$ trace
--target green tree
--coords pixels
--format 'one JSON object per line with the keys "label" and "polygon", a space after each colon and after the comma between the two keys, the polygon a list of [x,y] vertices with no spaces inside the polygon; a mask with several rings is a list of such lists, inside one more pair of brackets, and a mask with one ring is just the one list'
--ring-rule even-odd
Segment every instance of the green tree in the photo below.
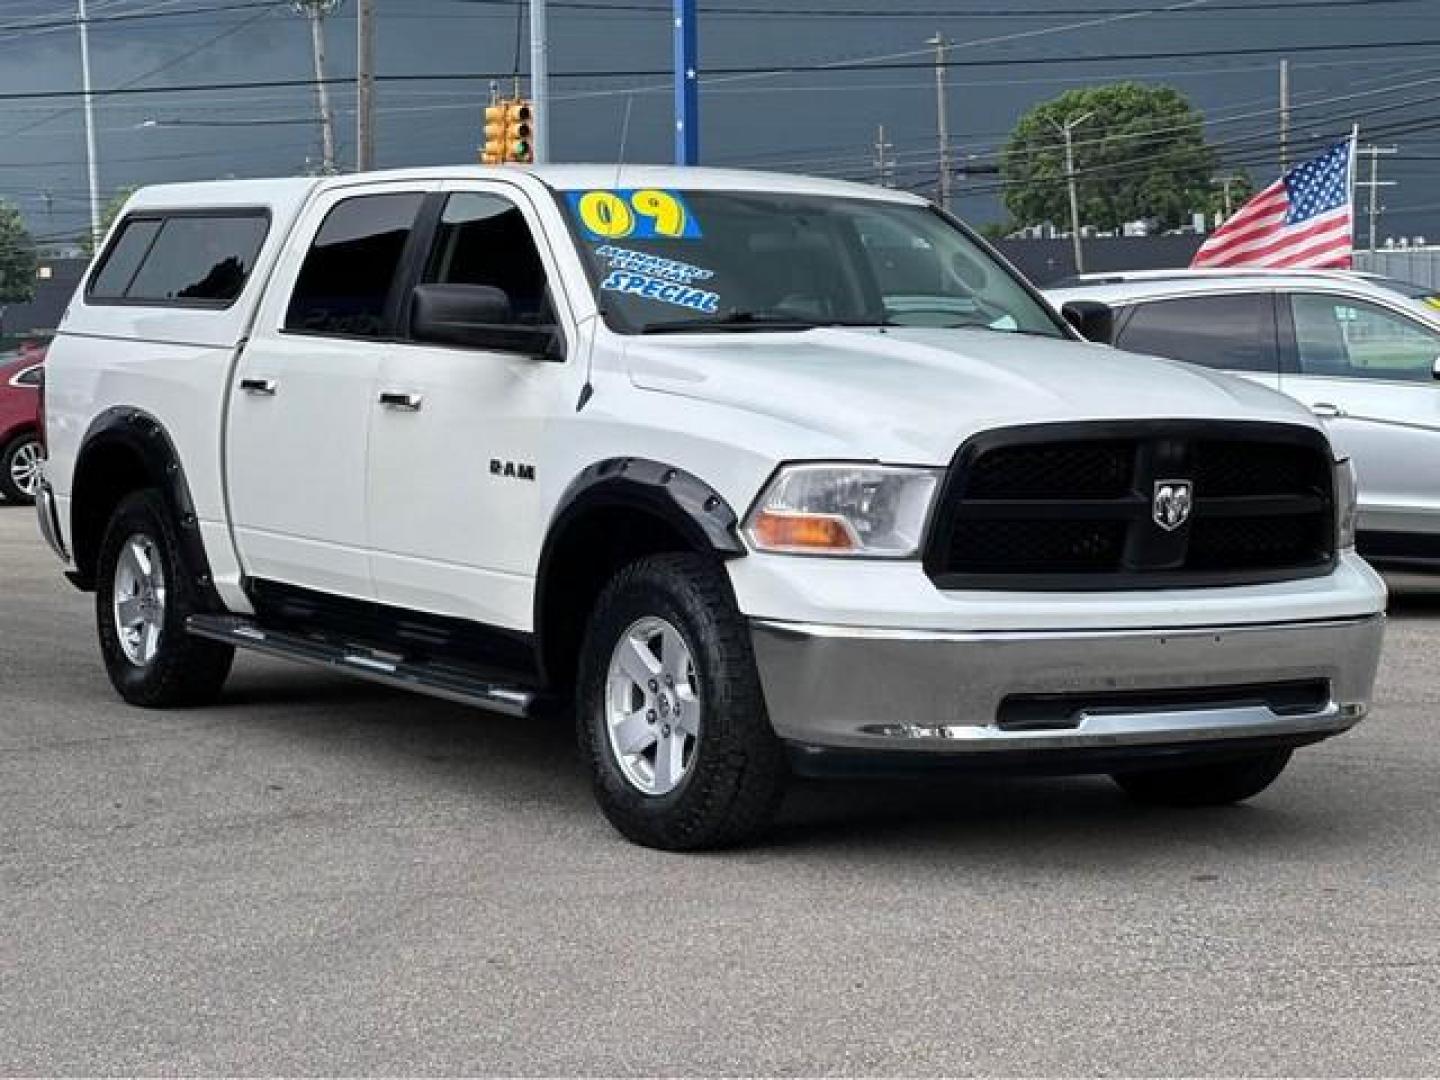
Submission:
{"label": "green tree", "polygon": [[37,256],[33,240],[18,209],[7,203],[0,201],[0,314],[6,305],[26,303],[34,298],[37,270]]}
{"label": "green tree", "polygon": [[1202,118],[1179,92],[1169,87],[1124,82],[1072,90],[1032,108],[1018,122],[1003,153],[1001,171],[1005,186],[1004,203],[1017,227],[1047,221],[1066,226],[1070,220],[1062,127],[1071,123],[1081,223],[1109,230],[1131,220],[1154,217],[1166,228],[1188,223],[1191,212],[1208,208],[1215,202],[1214,157],[1204,138]]}
{"label": "green tree", "polygon": [[[100,234],[102,239],[125,205],[138,188],[125,186],[117,191],[102,209]],[[94,256],[96,243],[88,231],[79,239],[79,245],[87,256]]]}

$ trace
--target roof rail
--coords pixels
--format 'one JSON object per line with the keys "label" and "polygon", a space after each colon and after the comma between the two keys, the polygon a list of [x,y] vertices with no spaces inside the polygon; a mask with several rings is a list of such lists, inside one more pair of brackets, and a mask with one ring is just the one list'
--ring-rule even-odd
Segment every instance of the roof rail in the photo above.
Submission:
{"label": "roof rail", "polygon": [[1230,268],[1176,268],[1128,271],[1096,272],[1068,276],[1052,284],[1050,288],[1065,288],[1089,285],[1105,285],[1152,281],[1185,280],[1207,277],[1312,277],[1336,279],[1371,278],[1381,276],[1371,272],[1354,270],[1234,267]]}

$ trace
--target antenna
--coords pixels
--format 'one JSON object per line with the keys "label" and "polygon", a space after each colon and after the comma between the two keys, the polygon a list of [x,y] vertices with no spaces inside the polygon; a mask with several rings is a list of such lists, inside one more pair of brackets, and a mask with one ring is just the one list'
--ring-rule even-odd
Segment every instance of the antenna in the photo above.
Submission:
{"label": "antenna", "polygon": [[627,94],[625,101],[625,108],[623,116],[617,159],[615,179],[613,187],[619,189],[621,182],[621,174],[625,160],[626,147],[633,103],[633,94]]}

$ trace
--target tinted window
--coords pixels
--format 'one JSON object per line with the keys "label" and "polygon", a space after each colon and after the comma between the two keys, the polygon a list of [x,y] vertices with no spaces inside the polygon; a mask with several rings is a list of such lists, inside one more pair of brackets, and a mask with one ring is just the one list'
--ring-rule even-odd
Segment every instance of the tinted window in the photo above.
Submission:
{"label": "tinted window", "polygon": [[261,213],[229,215],[148,217],[128,221],[109,249],[90,289],[91,299],[122,300],[158,305],[193,303],[226,305],[238,297],[254,265],[268,230],[268,219]]}
{"label": "tinted window", "polygon": [[121,299],[163,224],[159,219],[133,219],[126,222],[103,258],[102,263],[90,286],[89,295],[97,299]]}
{"label": "tinted window", "polygon": [[268,220],[262,216],[185,217],[167,219],[125,293],[126,299],[140,301],[202,301],[229,303],[238,297],[258,255],[268,229]]}
{"label": "tinted window", "polygon": [[328,214],[305,260],[292,295],[286,319],[286,330],[365,337],[384,336],[389,330],[387,306],[400,263],[424,197],[420,192],[356,197],[337,204]]}
{"label": "tinted window", "polygon": [[1218,369],[1272,373],[1278,373],[1279,366],[1272,298],[1267,294],[1256,295],[1196,297],[1139,304],[1117,340],[1119,348],[1138,353],[1156,355]]}
{"label": "tinted window", "polygon": [[1375,305],[1352,299],[1314,294],[1297,294],[1292,299],[1299,367],[1303,374],[1404,381],[1432,382],[1436,362],[1440,357],[1440,335],[1419,323]]}
{"label": "tinted window", "polygon": [[36,387],[40,386],[43,380],[43,367],[37,365],[21,372],[14,377],[13,381],[15,385],[21,386]]}
{"label": "tinted window", "polygon": [[423,280],[427,283],[487,285],[501,289],[509,296],[516,321],[529,324],[554,323],[554,316],[548,300],[545,271],[532,236],[520,210],[499,196],[460,193],[448,199]]}

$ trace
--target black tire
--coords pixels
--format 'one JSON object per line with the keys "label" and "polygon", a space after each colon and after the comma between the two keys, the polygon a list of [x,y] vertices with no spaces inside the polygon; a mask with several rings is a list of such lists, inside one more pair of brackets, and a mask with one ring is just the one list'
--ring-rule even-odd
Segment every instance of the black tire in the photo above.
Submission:
{"label": "black tire", "polygon": [[[754,838],[768,827],[782,798],[787,777],[783,748],[769,723],[746,624],[736,608],[726,575],[714,561],[698,555],[674,554],[644,558],[622,569],[603,591],[590,621],[582,649],[577,694],[578,737],[601,810],[620,833],[640,845],[671,851],[710,849],[735,845]],[[693,661],[701,721],[684,777],[673,791],[659,795],[645,794],[625,776],[611,742],[606,715],[606,691],[610,661],[617,644],[635,623],[648,618],[661,618],[678,630]]]}
{"label": "black tire", "polygon": [[39,437],[32,432],[18,436],[0,451],[0,494],[7,502],[29,505],[34,501],[33,493],[25,490],[18,485],[12,475],[12,468],[18,456],[28,447],[39,447]]}
{"label": "black tire", "polygon": [[1114,774],[1112,778],[1131,798],[1143,804],[1170,807],[1198,807],[1227,805],[1246,800],[1262,792],[1278,778],[1291,758],[1291,750],[1273,750],[1231,760],[1181,767]]}
{"label": "black tire", "polygon": [[[126,496],[120,503],[108,523],[101,544],[96,584],[96,614],[100,648],[112,685],[129,704],[155,708],[192,706],[210,703],[219,695],[233,662],[234,648],[189,635],[184,627],[188,616],[205,611],[196,591],[194,569],[188,566],[179,544],[174,525],[158,492],[144,489]],[[122,646],[115,611],[115,584],[123,549],[136,536],[149,539],[163,573],[165,588],[163,615],[153,657],[142,663],[131,660]]]}

